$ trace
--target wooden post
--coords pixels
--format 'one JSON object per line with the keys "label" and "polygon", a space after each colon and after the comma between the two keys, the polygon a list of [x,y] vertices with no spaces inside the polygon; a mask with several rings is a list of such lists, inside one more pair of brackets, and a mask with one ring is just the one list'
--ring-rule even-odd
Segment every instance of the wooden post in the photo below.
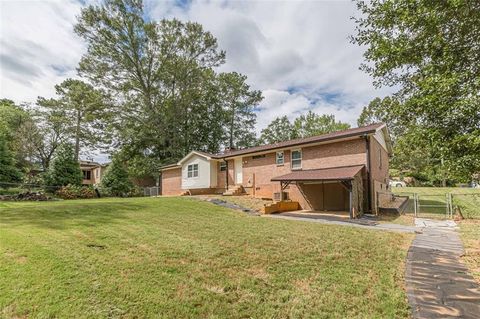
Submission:
{"label": "wooden post", "polygon": [[353,217],[353,209],[352,205],[353,199],[353,192],[352,187],[349,191],[349,211],[350,219],[353,219],[354,215]]}

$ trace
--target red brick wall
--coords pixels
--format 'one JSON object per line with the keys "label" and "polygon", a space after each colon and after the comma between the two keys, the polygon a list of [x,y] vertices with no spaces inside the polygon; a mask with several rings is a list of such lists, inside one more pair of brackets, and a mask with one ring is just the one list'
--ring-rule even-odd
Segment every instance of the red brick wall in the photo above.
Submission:
{"label": "red brick wall", "polygon": [[179,195],[183,192],[181,188],[181,168],[174,168],[176,169],[171,169],[162,171],[161,181],[162,185],[161,191],[162,195]]}
{"label": "red brick wall", "polygon": [[[307,147],[302,148],[302,169],[314,169],[354,165],[366,165],[366,152],[365,141],[359,138],[354,140]],[[273,198],[273,193],[280,192],[280,182],[270,182],[273,177],[280,176],[291,172],[291,160],[290,151],[284,151],[284,166],[277,166],[275,161],[276,157],[276,152],[272,152],[267,154],[262,158],[253,159],[252,156],[243,157],[243,186],[247,187],[253,186],[254,196],[258,197]],[[296,185],[293,183],[284,191],[288,192],[291,199],[299,202],[303,209],[312,209]]]}
{"label": "red brick wall", "polygon": [[375,138],[371,137],[370,144],[370,160],[371,168],[370,166],[371,178],[371,196],[372,210],[375,211],[376,207],[376,192],[386,192],[388,183],[389,159],[387,152]]}

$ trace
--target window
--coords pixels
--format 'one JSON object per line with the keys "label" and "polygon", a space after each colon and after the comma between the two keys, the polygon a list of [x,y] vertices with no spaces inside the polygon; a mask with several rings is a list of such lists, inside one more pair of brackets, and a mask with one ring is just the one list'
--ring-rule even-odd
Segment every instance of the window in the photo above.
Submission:
{"label": "window", "polygon": [[96,169],[96,178],[99,178],[99,173],[100,169],[98,169],[100,168]]}
{"label": "window", "polygon": [[284,155],[283,151],[281,152],[277,152],[276,155],[276,164],[279,165],[283,165],[284,163]]}
{"label": "window", "polygon": [[91,171],[87,170],[82,170],[83,175],[83,179],[86,180],[90,180],[91,178]]}
{"label": "window", "polygon": [[301,150],[293,150],[291,154],[292,160],[291,158],[291,163],[292,169],[301,169],[302,165],[302,155]]}
{"label": "window", "polygon": [[258,155],[252,156],[252,159],[257,159],[264,158],[267,156],[264,154],[262,155]]}
{"label": "window", "polygon": [[227,167],[226,162],[220,162],[220,171],[226,171]]}
{"label": "window", "polygon": [[188,165],[188,172],[187,174],[188,178],[197,177],[198,177],[198,164],[190,164],[192,165]]}

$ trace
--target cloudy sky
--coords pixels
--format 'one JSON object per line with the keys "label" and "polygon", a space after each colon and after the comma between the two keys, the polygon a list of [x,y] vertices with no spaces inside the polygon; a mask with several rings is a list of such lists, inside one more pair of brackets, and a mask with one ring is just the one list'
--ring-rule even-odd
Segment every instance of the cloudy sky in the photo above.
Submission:
{"label": "cloudy sky", "polygon": [[[227,62],[220,71],[236,71],[247,74],[250,86],[263,92],[264,99],[258,110],[257,131],[261,131],[274,117],[286,115],[291,119],[309,110],[320,113],[335,114],[336,118],[354,125],[362,107],[375,97],[387,94],[389,89],[375,90],[369,76],[358,70],[364,49],[349,43],[348,36],[354,33],[354,25],[350,18],[357,14],[354,4],[349,1],[244,1],[160,1],[146,0],[145,4],[146,10],[151,19],[157,19],[174,17],[198,22],[217,37],[220,48],[226,50]],[[76,17],[87,0],[36,1],[0,0],[0,97],[12,99],[17,102],[34,102],[38,96],[54,97],[54,85],[69,77],[76,77],[75,69],[86,47],[73,32]]]}

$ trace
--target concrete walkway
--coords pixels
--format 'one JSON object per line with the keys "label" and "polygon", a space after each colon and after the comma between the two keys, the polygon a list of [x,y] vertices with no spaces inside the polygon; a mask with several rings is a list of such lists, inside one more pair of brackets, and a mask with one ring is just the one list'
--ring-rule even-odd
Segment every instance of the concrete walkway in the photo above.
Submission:
{"label": "concrete walkway", "polygon": [[306,214],[291,212],[286,212],[282,213],[272,214],[266,215],[262,215],[262,217],[303,221],[345,226],[355,227],[374,230],[390,231],[395,232],[411,233],[415,233],[419,228],[412,226],[401,225],[397,224],[381,223],[376,222],[372,220],[366,218],[354,219],[336,218],[333,216],[327,216],[319,214],[315,217],[304,215]]}
{"label": "concrete walkway", "polygon": [[408,300],[412,308],[413,318],[480,318],[480,288],[459,258],[464,252],[462,243],[456,231],[456,224],[452,221],[436,221],[421,219],[416,219],[416,226],[422,229],[416,236],[408,252],[406,268],[406,284]]}

